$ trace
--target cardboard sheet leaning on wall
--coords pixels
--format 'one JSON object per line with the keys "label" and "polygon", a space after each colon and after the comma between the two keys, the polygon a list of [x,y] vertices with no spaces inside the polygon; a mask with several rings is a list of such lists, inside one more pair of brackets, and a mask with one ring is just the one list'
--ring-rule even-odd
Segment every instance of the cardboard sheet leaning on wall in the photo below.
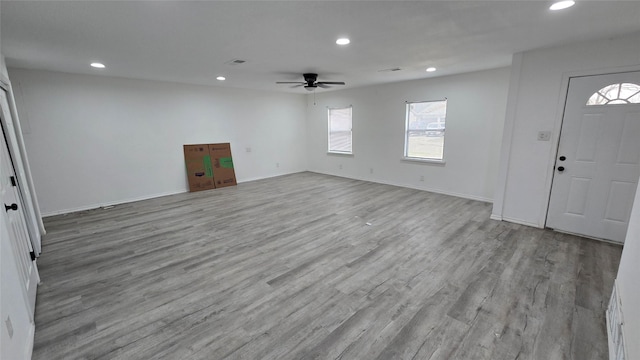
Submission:
{"label": "cardboard sheet leaning on wall", "polygon": [[218,144],[209,144],[209,153],[213,168],[213,175],[216,188],[237,185],[234,168],[231,151],[230,143],[222,143]]}
{"label": "cardboard sheet leaning on wall", "polygon": [[186,169],[190,192],[198,191],[237,185],[231,151],[230,143],[221,143],[217,144],[208,144],[184,145],[184,152]]}
{"label": "cardboard sheet leaning on wall", "polygon": [[202,144],[198,145],[183,145],[184,150],[185,162],[189,187],[190,192],[213,189],[215,188],[212,165],[209,153],[209,146],[206,144]]}

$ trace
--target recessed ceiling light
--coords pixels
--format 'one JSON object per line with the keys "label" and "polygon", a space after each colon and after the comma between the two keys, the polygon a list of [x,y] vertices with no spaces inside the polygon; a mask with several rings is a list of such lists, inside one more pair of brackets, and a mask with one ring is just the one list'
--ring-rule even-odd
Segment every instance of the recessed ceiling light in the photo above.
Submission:
{"label": "recessed ceiling light", "polygon": [[425,70],[428,72],[435,72],[436,70],[436,68],[434,67],[430,67]]}
{"label": "recessed ceiling light", "polygon": [[552,4],[549,9],[552,10],[560,10],[568,8],[573,6],[574,4],[575,6],[575,1],[571,0],[566,0],[562,1],[559,1]]}
{"label": "recessed ceiling light", "polygon": [[336,40],[336,44],[341,45],[346,45],[350,43],[350,39],[346,38],[340,38]]}
{"label": "recessed ceiling light", "polygon": [[218,79],[216,80],[223,81],[227,79],[223,76],[219,76],[215,78]]}
{"label": "recessed ceiling light", "polygon": [[106,66],[103,64],[98,62],[94,62],[90,64],[90,66],[95,68],[104,69]]}

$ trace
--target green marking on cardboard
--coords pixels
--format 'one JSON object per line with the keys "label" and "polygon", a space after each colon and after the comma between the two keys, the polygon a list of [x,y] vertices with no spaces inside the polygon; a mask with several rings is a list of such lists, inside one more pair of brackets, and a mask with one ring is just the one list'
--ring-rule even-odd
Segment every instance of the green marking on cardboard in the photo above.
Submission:
{"label": "green marking on cardboard", "polygon": [[210,155],[205,155],[203,158],[203,160],[205,172],[206,177],[213,178],[213,170]]}
{"label": "green marking on cardboard", "polygon": [[224,168],[234,168],[233,164],[232,159],[231,157],[224,157],[219,159],[221,167]]}

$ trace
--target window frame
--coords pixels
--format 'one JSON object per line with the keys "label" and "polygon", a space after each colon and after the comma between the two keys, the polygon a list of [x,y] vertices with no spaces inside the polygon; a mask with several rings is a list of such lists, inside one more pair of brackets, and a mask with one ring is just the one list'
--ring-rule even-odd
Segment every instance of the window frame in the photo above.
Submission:
{"label": "window frame", "polygon": [[[327,143],[327,154],[349,155],[353,155],[353,108],[352,104],[347,106],[339,107],[327,107],[327,136],[328,134]],[[336,150],[332,149],[331,138],[332,131],[331,130],[331,124],[332,120],[331,116],[331,112],[335,110],[345,110],[350,109],[350,128],[349,132],[350,140],[350,151]]]}
{"label": "window frame", "polygon": [[445,158],[446,129],[446,125],[443,135],[442,154],[442,158],[438,158],[418,157],[408,155],[409,147],[409,133],[411,130],[409,129],[410,111],[411,105],[416,104],[424,103],[441,102],[445,102],[445,112],[444,123],[446,124],[446,111],[448,104],[448,98],[431,100],[419,101],[405,101],[405,113],[404,138],[404,148],[402,160],[412,162],[425,163],[438,164],[442,165],[446,163]]}

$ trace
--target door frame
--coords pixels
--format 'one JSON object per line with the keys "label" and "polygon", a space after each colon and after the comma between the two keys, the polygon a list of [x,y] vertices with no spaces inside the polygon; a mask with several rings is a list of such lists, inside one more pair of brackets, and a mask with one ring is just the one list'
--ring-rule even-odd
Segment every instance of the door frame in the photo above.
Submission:
{"label": "door frame", "polygon": [[0,120],[7,134],[6,140],[12,159],[15,173],[18,180],[18,191],[23,201],[25,208],[24,213],[31,242],[37,256],[39,256],[41,249],[41,237],[46,234],[34,186],[26,152],[22,131],[18,117],[12,85],[6,77],[0,77],[0,91],[4,92],[6,97],[8,117],[0,117]]}
{"label": "door frame", "polygon": [[556,115],[552,134],[556,134],[552,138],[551,150],[549,154],[547,171],[545,181],[545,186],[546,200],[543,204],[541,211],[544,215],[540,225],[541,228],[546,228],[547,224],[547,220],[553,180],[555,173],[554,169],[559,148],[561,135],[561,131],[566,109],[566,105],[569,88],[569,83],[572,78],[595,76],[629,72],[635,72],[640,71],[640,65],[629,66],[600,69],[583,70],[566,72],[562,74],[561,87],[557,107]]}
{"label": "door frame", "polygon": [[[29,310],[32,322],[34,320],[35,302],[37,287],[40,283],[40,278],[36,260],[34,259],[32,254],[31,261],[35,275],[34,281],[35,279],[34,291],[30,293],[29,286],[24,294],[24,300]],[[31,236],[28,230],[27,213],[23,210],[26,207],[24,199],[21,195],[19,187],[15,187],[15,200],[18,205],[18,210],[15,211],[21,213],[24,223],[27,237]],[[7,141],[6,130],[2,124],[0,124],[2,132],[1,134],[4,145],[0,144],[0,147],[4,147],[7,152],[9,162],[9,166],[14,176],[18,177],[15,171],[15,160],[13,157]],[[24,241],[26,241],[27,250],[35,253],[33,242],[29,237]],[[13,245],[22,242],[22,240],[11,237],[11,232],[7,230],[10,236],[9,241],[12,247]],[[6,226],[10,226],[10,221],[3,221]]]}

